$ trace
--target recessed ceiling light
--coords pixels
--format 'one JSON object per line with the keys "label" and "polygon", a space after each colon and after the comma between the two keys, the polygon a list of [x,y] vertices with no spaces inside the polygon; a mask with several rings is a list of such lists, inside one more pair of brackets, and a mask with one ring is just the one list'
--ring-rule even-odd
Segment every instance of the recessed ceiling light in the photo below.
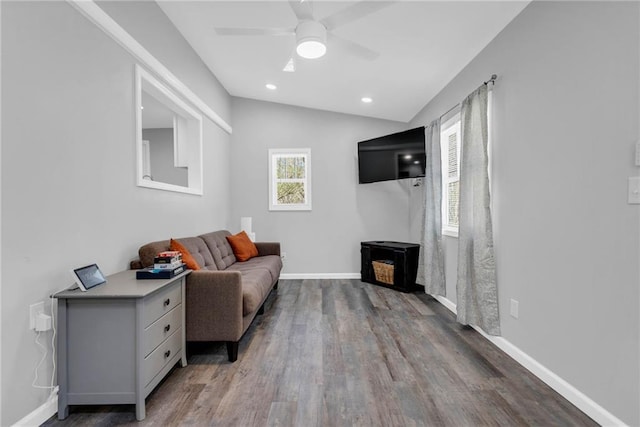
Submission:
{"label": "recessed ceiling light", "polygon": [[373,101],[372,98],[368,97],[362,97],[361,100],[363,103],[371,103]]}
{"label": "recessed ceiling light", "polygon": [[420,161],[419,160],[415,160],[414,163],[415,164],[420,164]]}
{"label": "recessed ceiling light", "polygon": [[276,90],[277,88],[277,86],[271,83],[269,83],[265,85],[266,88],[270,90]]}
{"label": "recessed ceiling light", "polygon": [[404,154],[404,159],[408,159],[407,160],[412,158],[412,155],[410,154],[406,154],[405,156]]}

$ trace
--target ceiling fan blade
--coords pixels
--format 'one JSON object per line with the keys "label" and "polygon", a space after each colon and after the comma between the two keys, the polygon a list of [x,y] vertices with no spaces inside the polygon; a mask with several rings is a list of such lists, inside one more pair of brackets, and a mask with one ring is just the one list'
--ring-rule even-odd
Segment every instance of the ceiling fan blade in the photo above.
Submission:
{"label": "ceiling fan blade", "polygon": [[398,2],[397,1],[360,1],[349,6],[319,21],[329,30],[331,30],[357,20],[393,4]]}
{"label": "ceiling fan blade", "polygon": [[295,14],[299,21],[310,20],[314,20],[313,15],[313,6],[311,0],[288,0],[291,8]]}
{"label": "ceiling fan blade", "polygon": [[367,60],[372,61],[376,59],[380,56],[379,52],[374,51],[358,43],[339,37],[332,33],[327,33],[328,43],[335,45],[339,45],[353,55],[361,58]]}
{"label": "ceiling fan blade", "polygon": [[295,35],[295,30],[288,28],[224,28],[218,27],[214,29],[218,35],[227,36],[259,36],[263,35],[274,36],[282,36]]}

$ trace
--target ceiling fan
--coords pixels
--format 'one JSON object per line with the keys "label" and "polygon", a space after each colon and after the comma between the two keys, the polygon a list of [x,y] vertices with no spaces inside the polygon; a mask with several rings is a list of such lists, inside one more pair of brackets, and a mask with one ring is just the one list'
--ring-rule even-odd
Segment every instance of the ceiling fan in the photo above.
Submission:
{"label": "ceiling fan", "polygon": [[353,41],[338,36],[331,31],[341,26],[350,23],[390,5],[398,1],[361,1],[354,3],[339,11],[329,16],[319,20],[315,19],[313,13],[313,4],[311,0],[289,0],[289,4],[298,20],[297,26],[293,28],[231,28],[219,27],[215,28],[216,34],[226,36],[296,36],[295,50],[282,71],[295,71],[295,53],[304,58],[313,59],[322,57],[326,52],[328,43],[333,46],[338,45],[353,55],[366,60],[374,60],[378,57],[379,53]]}

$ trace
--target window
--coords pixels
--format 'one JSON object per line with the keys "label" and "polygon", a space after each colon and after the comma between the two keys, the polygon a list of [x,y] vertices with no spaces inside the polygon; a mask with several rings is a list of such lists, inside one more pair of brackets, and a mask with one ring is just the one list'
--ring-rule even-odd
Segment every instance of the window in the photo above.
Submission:
{"label": "window", "polygon": [[441,146],[442,168],[442,234],[455,237],[458,237],[459,213],[459,187],[460,173],[459,169],[461,136],[461,129],[460,114],[458,110],[454,115],[444,122],[441,128]]}
{"label": "window", "polygon": [[310,149],[269,149],[269,210],[311,210],[311,166]]}

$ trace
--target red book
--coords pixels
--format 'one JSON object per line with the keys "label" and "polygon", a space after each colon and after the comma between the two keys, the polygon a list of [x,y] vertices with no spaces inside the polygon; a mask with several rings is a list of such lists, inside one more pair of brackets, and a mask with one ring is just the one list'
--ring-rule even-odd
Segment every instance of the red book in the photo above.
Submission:
{"label": "red book", "polygon": [[158,253],[157,257],[174,257],[181,256],[181,253],[178,251],[164,251],[159,253]]}

